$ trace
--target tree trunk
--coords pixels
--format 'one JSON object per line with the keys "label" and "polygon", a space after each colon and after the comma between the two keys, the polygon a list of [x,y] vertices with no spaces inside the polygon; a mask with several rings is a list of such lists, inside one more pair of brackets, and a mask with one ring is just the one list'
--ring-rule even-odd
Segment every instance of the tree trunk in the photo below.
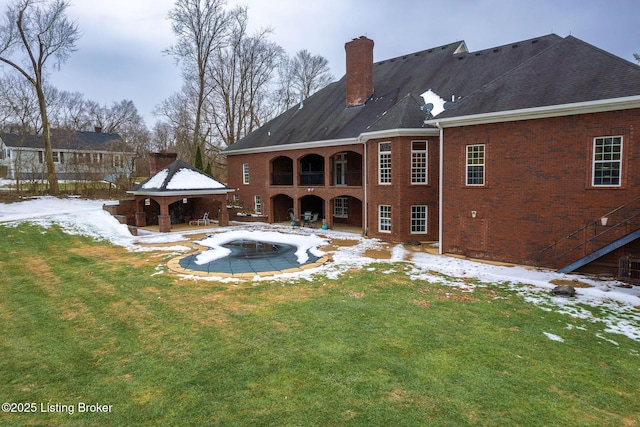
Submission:
{"label": "tree trunk", "polygon": [[50,126],[46,109],[45,95],[41,83],[35,87],[36,88],[42,121],[43,133],[44,155],[45,162],[47,173],[47,178],[49,185],[49,191],[51,195],[59,195],[59,188],[57,176],[53,159],[50,130]]}

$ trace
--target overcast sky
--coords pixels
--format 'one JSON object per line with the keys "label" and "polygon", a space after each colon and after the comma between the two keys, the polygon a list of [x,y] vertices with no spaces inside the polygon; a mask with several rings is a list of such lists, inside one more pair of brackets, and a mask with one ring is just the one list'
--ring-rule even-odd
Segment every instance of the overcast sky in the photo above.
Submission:
{"label": "overcast sky", "polygon": [[[572,35],[632,62],[634,52],[640,53],[640,0],[634,0],[386,0],[228,0],[229,5],[241,4],[249,6],[249,25],[252,31],[270,26],[273,30],[271,40],[284,48],[290,57],[303,48],[327,58],[335,79],[342,77],[345,71],[344,43],[363,34],[375,41],[374,60],[379,61],[461,40],[465,41],[471,52],[553,33],[563,37]],[[126,99],[132,100],[151,128],[155,121],[152,112],[153,108],[181,87],[180,73],[172,58],[163,54],[162,50],[175,43],[167,13],[173,5],[174,0],[70,0],[69,16],[79,24],[82,36],[77,45],[78,50],[59,71],[53,72],[51,82],[60,89],[82,93],[89,99],[108,104]],[[3,11],[9,0],[0,0]]]}

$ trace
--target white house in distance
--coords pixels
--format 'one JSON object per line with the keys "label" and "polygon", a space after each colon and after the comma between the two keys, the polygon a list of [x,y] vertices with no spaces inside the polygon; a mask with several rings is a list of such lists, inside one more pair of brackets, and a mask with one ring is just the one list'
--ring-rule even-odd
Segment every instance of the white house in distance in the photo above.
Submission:
{"label": "white house in distance", "polygon": [[[54,161],[58,178],[62,180],[102,180],[115,183],[118,179],[128,177],[132,174],[134,153],[132,149],[117,133],[104,133],[97,126],[94,131],[79,131],[51,130],[51,141]],[[25,181],[35,181],[44,179],[46,175],[46,166],[44,158],[44,147],[42,135],[24,135],[12,133],[0,133],[0,177]]]}

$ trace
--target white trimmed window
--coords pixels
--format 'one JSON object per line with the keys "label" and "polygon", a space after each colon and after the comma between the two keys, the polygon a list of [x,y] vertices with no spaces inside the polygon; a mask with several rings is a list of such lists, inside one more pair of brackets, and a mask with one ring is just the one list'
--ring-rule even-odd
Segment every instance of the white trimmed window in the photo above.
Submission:
{"label": "white trimmed window", "polygon": [[261,214],[261,199],[260,195],[254,195],[254,212],[257,214]]}
{"label": "white trimmed window", "polygon": [[411,205],[411,234],[427,234],[427,217],[428,207],[425,205]]}
{"label": "white trimmed window", "polygon": [[611,137],[599,137],[594,139],[593,162],[593,186],[621,186],[622,154],[622,136],[613,136]]}
{"label": "white trimmed window", "polygon": [[249,184],[249,165],[248,163],[244,163],[242,166],[243,176],[243,184]]}
{"label": "white trimmed window", "polygon": [[348,197],[338,197],[334,199],[334,204],[333,213],[334,217],[344,218],[348,218]]}
{"label": "white trimmed window", "polygon": [[485,179],[485,145],[481,144],[479,145],[468,145],[466,148],[466,186],[480,186],[484,185]]}
{"label": "white trimmed window", "polygon": [[378,146],[378,170],[379,184],[391,184],[391,142],[381,142]]}
{"label": "white trimmed window", "polygon": [[113,159],[113,166],[117,168],[119,168],[123,166],[123,162],[122,157],[120,154],[114,154]]}
{"label": "white trimmed window", "polygon": [[378,219],[379,225],[379,232],[387,233],[391,233],[391,205],[379,205]]}
{"label": "white trimmed window", "polygon": [[427,184],[427,161],[428,157],[427,148],[427,141],[412,141],[411,152],[411,184]]}

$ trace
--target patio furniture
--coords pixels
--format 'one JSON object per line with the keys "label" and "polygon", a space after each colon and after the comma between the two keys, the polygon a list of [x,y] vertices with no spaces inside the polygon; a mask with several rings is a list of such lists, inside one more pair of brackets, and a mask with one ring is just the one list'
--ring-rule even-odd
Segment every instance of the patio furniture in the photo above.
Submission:
{"label": "patio furniture", "polygon": [[291,226],[294,227],[299,225],[299,220],[296,218],[295,217],[294,212],[290,210],[289,213],[290,220],[291,222]]}
{"label": "patio furniture", "polygon": [[310,226],[310,221],[312,217],[312,215],[311,211],[305,211],[303,215],[303,222],[304,226]]}
{"label": "patio furniture", "polygon": [[189,225],[210,225],[209,212],[205,212],[202,218],[189,221]]}
{"label": "patio furniture", "polygon": [[317,213],[313,213],[311,219],[309,221],[310,226],[314,227],[314,222],[315,224],[318,220],[319,214]]}

